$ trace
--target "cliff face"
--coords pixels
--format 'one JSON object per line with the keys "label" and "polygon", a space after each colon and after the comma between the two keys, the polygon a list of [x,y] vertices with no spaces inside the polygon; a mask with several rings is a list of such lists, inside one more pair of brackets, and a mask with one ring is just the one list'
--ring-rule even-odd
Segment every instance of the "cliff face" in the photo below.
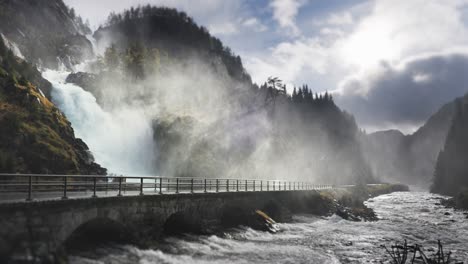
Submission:
{"label": "cliff face", "polygon": [[434,181],[431,187],[431,191],[434,192],[449,195],[454,195],[462,191],[466,191],[468,188],[468,166],[467,162],[468,156],[468,141],[467,137],[468,133],[468,95],[464,98],[460,98],[455,101],[454,113],[450,128],[443,149],[438,156],[434,174]]}
{"label": "cliff face", "polygon": [[442,150],[454,115],[455,102],[450,102],[442,107],[427,120],[425,124],[414,133],[410,135],[404,135],[400,132],[394,130],[375,132],[362,139],[366,158],[369,162],[375,174],[381,178],[390,180],[395,179],[408,184],[415,184],[423,187],[427,187],[431,184],[438,153]]}
{"label": "cliff face", "polygon": [[37,70],[31,65],[17,57],[0,41],[0,172],[7,173],[39,173],[62,174],[105,174],[106,170],[94,162],[93,158],[86,145],[82,140],[75,138],[73,129],[70,123],[62,113],[45,97],[39,89],[28,80],[26,76],[34,76],[37,83],[47,83],[37,74]]}
{"label": "cliff face", "polygon": [[0,31],[5,39],[10,43],[17,56],[24,56],[30,63],[49,68],[58,68],[62,63],[66,66],[78,63],[92,56],[92,44],[85,36],[85,34],[91,34],[90,30],[82,23],[81,18],[77,17],[61,0],[49,0],[45,1],[29,0],[2,0],[0,3]]}

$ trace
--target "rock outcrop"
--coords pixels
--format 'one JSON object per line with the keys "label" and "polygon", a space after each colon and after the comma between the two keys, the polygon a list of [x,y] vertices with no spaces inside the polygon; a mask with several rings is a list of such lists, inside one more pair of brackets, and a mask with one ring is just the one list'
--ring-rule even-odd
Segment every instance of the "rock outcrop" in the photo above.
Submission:
{"label": "rock outcrop", "polygon": [[68,8],[62,0],[49,0],[45,1],[27,0],[5,0],[0,2],[0,31],[6,39],[14,45],[16,50],[20,52],[23,57],[31,63],[48,68],[57,68],[63,65],[69,67],[93,56],[92,43],[84,36],[91,33],[90,29],[83,23],[80,17],[76,16],[73,10]]}

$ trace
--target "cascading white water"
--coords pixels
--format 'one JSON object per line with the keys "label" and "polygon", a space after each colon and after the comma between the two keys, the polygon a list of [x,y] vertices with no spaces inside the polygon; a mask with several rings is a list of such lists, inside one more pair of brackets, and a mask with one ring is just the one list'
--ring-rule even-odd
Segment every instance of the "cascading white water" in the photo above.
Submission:
{"label": "cascading white water", "polygon": [[52,99],[57,106],[63,111],[72,124],[75,131],[76,136],[83,139],[87,144],[95,157],[96,162],[107,168],[109,173],[129,175],[151,175],[153,169],[155,145],[153,139],[153,132],[150,119],[146,115],[143,109],[122,105],[109,112],[104,111],[98,104],[94,96],[77,85],[64,82],[70,72],[64,71],[47,70],[43,72],[43,77],[51,82],[53,86],[52,95]]}
{"label": "cascading white water", "polygon": [[93,55],[98,55],[98,51],[96,41],[92,35],[93,34],[89,34],[85,35],[85,36],[90,42],[92,46]]}

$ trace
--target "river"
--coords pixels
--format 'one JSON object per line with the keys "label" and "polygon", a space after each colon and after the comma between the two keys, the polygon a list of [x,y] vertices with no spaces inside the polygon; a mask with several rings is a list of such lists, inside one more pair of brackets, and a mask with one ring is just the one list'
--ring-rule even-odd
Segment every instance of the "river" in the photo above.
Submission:
{"label": "river", "polygon": [[390,245],[407,239],[410,244],[418,243],[424,245],[427,253],[431,254],[430,249],[436,247],[438,238],[442,241],[445,251],[450,250],[456,259],[468,263],[468,220],[463,212],[436,205],[440,196],[423,192],[396,192],[371,199],[365,203],[375,210],[380,220],[376,222],[353,222],[344,220],[335,215],[328,217],[320,217],[308,215],[295,215],[293,223],[279,224],[283,232],[276,234],[257,231],[247,228],[240,228],[227,232],[222,235],[200,236],[188,235],[182,238],[166,238],[158,249],[139,249],[129,245],[104,247],[69,257],[72,263],[238,263],[387,263],[388,257],[381,245]]}

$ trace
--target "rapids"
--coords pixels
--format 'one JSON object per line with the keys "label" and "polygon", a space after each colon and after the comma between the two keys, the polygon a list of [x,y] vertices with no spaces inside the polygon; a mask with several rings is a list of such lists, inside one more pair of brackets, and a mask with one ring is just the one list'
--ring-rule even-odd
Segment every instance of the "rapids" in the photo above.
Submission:
{"label": "rapids", "polygon": [[294,217],[294,223],[280,224],[283,232],[277,234],[255,231],[249,228],[239,228],[218,236],[198,236],[188,235],[182,238],[166,238],[156,249],[141,249],[127,245],[104,247],[70,256],[71,263],[266,263],[388,263],[388,257],[381,245],[390,245],[407,239],[409,244],[419,243],[425,246],[426,253],[433,254],[430,249],[436,247],[438,238],[442,241],[445,252],[450,250],[457,261],[468,261],[468,220],[462,212],[436,205],[441,197],[427,192],[399,192],[376,197],[366,202],[368,206],[374,209],[380,219],[376,222],[353,222],[344,220],[335,215],[330,217],[319,217],[307,215],[298,215]]}

